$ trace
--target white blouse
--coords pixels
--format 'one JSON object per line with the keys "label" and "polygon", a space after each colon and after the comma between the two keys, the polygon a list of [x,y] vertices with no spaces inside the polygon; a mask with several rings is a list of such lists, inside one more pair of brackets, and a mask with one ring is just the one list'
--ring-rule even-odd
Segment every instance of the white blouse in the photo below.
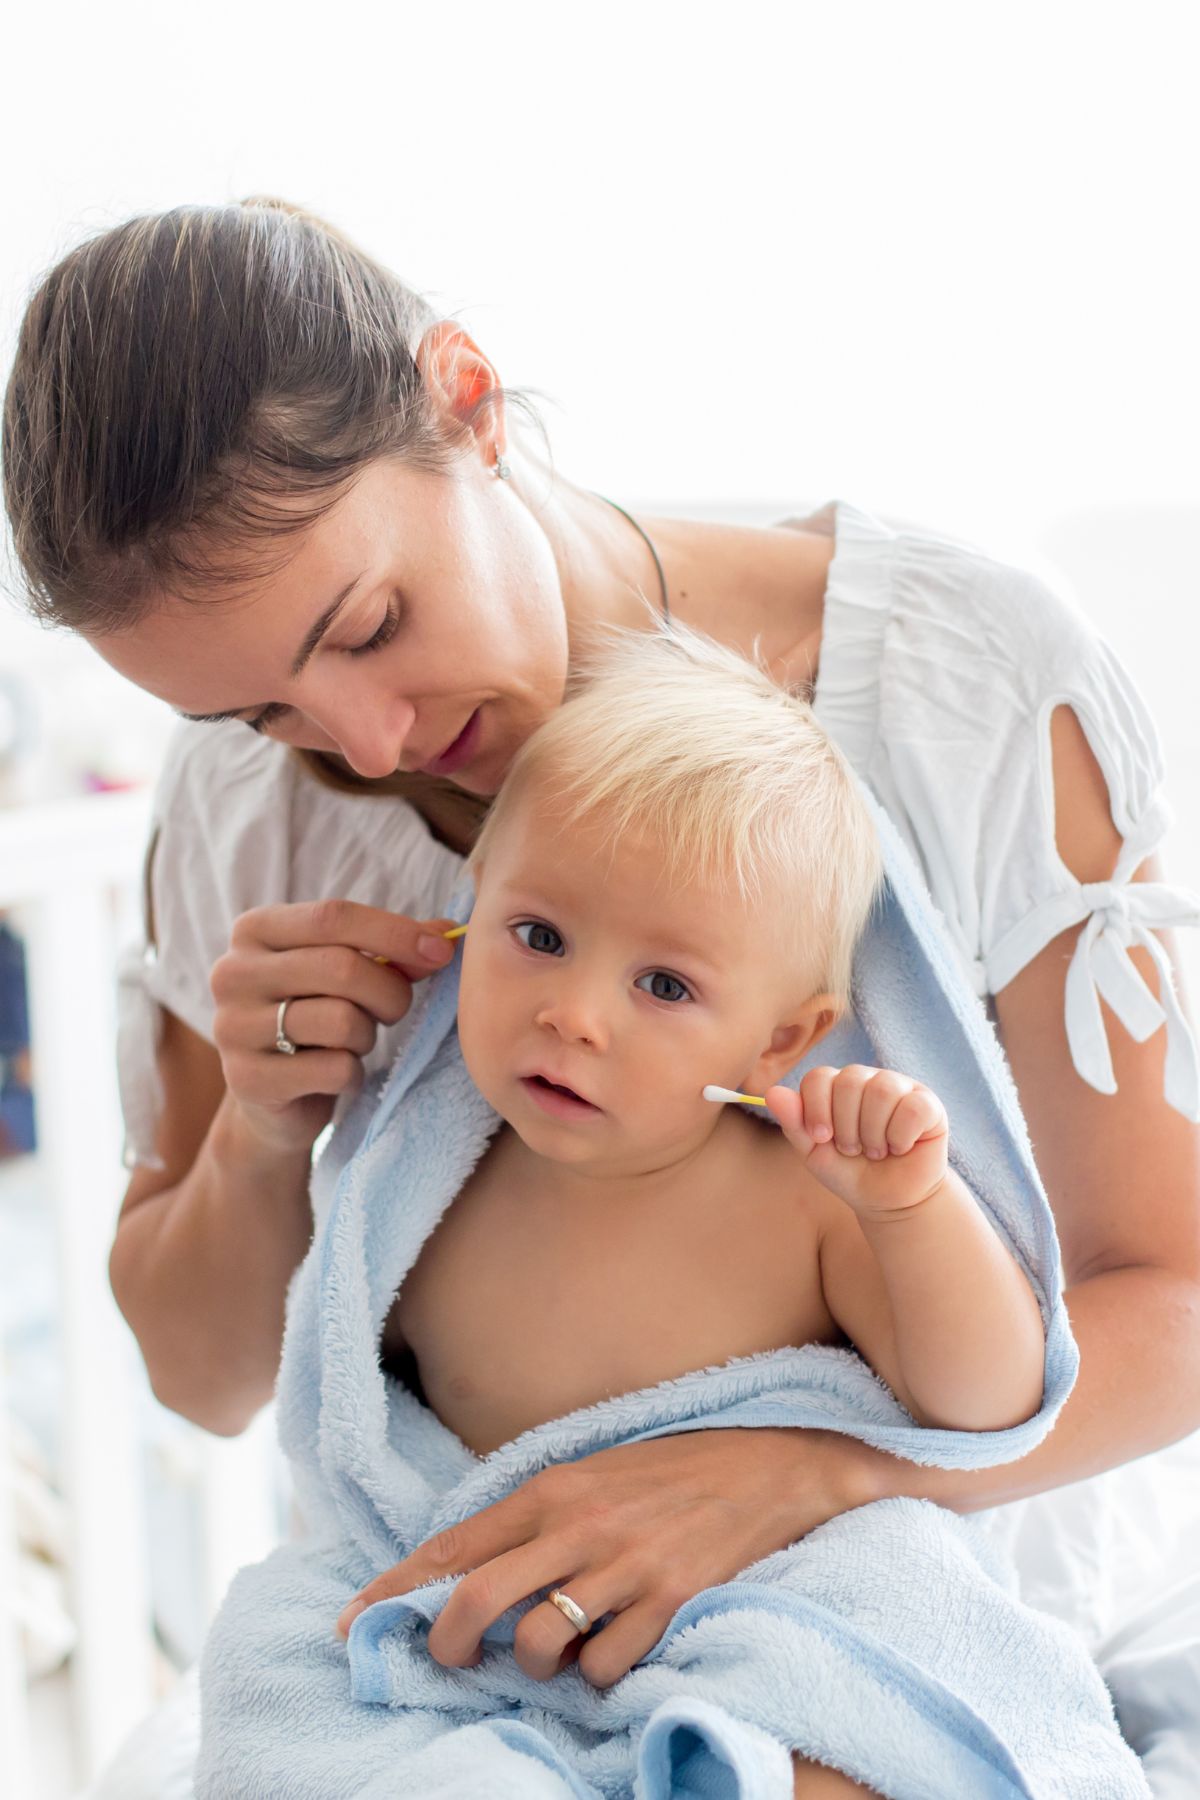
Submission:
{"label": "white blouse", "polygon": [[[1105,1094],[1116,1090],[1099,997],[1138,1041],[1166,1029],[1165,1097],[1187,1117],[1200,1119],[1200,1073],[1195,1042],[1175,996],[1169,964],[1153,929],[1200,923],[1200,897],[1166,885],[1129,880],[1172,824],[1155,725],[1127,673],[1085,617],[1037,578],[957,542],[886,524],[843,502],[785,523],[833,536],[814,708],[818,718],[885,807],[919,863],[968,977],[981,998],[997,993],[1058,933],[1085,920],[1066,980],[1066,1025],[1073,1062],[1082,1079]],[[160,1007],[166,1007],[211,1042],[213,1003],[207,980],[240,912],[260,905],[337,896],[423,918],[442,914],[461,865],[404,801],[324,787],[282,746],[231,723],[182,726],[172,742],[157,790],[148,885],[155,940],[128,954],[122,966],[118,1056],[129,1162],[151,1160],[160,1095],[154,1060]],[[1081,885],[1056,852],[1049,721],[1060,703],[1073,707],[1107,781],[1113,821],[1125,842],[1109,881]],[[1161,973],[1162,1003],[1144,983],[1127,951],[1135,943],[1148,949]],[[406,1028],[380,1028],[367,1074],[390,1063]]]}

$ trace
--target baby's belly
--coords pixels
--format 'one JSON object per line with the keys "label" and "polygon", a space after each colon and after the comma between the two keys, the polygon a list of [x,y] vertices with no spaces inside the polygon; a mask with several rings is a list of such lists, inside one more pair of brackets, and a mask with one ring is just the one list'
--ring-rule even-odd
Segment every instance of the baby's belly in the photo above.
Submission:
{"label": "baby's belly", "polygon": [[487,1232],[456,1234],[443,1223],[409,1276],[389,1315],[382,1344],[384,1362],[401,1373],[407,1351],[415,1361],[426,1403],[472,1450],[484,1455],[548,1419],[709,1366],[793,1344],[842,1341],[823,1303],[811,1231],[788,1220],[783,1235],[701,1234],[699,1241],[640,1246],[640,1255],[624,1256],[619,1240],[598,1244],[486,1241]]}

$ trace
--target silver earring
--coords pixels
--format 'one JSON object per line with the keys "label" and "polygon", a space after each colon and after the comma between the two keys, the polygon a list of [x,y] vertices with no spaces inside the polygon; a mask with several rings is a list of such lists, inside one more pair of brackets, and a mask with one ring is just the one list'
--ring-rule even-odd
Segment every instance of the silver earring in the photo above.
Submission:
{"label": "silver earring", "polygon": [[495,446],[495,459],[493,473],[499,480],[508,480],[511,475],[511,466],[501,453],[499,447]]}

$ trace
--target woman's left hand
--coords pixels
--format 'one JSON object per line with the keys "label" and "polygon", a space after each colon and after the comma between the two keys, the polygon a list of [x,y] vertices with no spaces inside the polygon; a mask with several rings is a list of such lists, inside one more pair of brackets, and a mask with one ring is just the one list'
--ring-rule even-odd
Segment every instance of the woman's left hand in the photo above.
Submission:
{"label": "woman's left hand", "polygon": [[482,1636],[506,1610],[545,1587],[562,1587],[594,1622],[611,1612],[613,1619],[584,1639],[548,1599],[528,1611],[515,1628],[514,1651],[519,1667],[533,1679],[548,1679],[577,1656],[582,1674],[598,1688],[612,1686],[655,1646],[678,1608],[702,1590],[722,1583],[835,1516],[884,1492],[879,1465],[919,1478],[918,1471],[832,1432],[734,1428],[699,1431],[621,1445],[539,1472],[509,1496],[429,1540],[362,1590],[337,1621],[342,1636],[365,1607],[442,1577],[463,1575],[429,1631],[429,1653],[445,1667],[469,1667],[480,1661]]}

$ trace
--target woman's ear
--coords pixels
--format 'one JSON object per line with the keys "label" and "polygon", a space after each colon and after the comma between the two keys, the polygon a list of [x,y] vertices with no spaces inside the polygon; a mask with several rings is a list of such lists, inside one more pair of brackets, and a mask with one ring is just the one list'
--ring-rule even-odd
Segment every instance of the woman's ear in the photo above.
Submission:
{"label": "woman's ear", "polygon": [[743,1091],[762,1093],[792,1069],[838,1022],[842,1009],[835,995],[821,992],[803,1003],[793,1020],[775,1027],[769,1046],[760,1054],[742,1084]]}
{"label": "woman's ear", "polygon": [[426,329],[414,354],[422,377],[437,406],[457,429],[469,428],[490,464],[506,447],[503,390],[496,370],[469,335],[452,321],[443,320]]}

